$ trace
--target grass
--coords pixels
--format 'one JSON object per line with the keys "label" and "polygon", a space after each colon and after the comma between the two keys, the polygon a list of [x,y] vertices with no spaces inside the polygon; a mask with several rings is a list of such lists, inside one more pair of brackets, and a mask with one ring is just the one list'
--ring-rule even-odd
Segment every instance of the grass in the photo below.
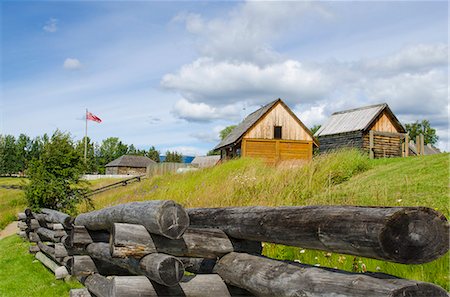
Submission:
{"label": "grass", "polygon": [[23,178],[1,177],[0,180],[0,230],[7,226],[10,223],[15,220],[18,212],[23,211],[26,206],[26,201],[23,190],[18,189],[8,189],[3,186],[20,186],[25,184],[27,180]]}
{"label": "grass", "polygon": [[68,296],[68,293],[71,288],[78,288],[83,287],[76,281],[72,281],[66,282],[62,280],[55,280],[53,272],[49,271],[34,258],[34,256],[28,253],[28,248],[29,244],[21,240],[18,236],[14,235],[6,238],[0,241],[0,276],[0,296],[5,297],[36,297],[47,296],[51,297]]}
{"label": "grass", "polygon": [[[169,174],[157,177],[94,196],[94,204],[97,209],[126,202],[156,199],[174,199],[186,207],[212,207],[258,205],[272,206],[283,205],[363,205],[386,206],[428,206],[440,211],[449,218],[449,154],[419,157],[371,160],[356,151],[343,151],[332,154],[316,157],[313,162],[297,168],[276,168],[267,166],[259,160],[245,159],[234,160],[213,168],[182,174]],[[295,260],[309,264],[331,267],[352,271],[377,271],[402,277],[435,283],[449,290],[449,254],[433,262],[421,265],[405,265],[369,259],[272,244],[264,244],[264,254],[273,258]],[[86,211],[85,206],[80,206],[80,211]]]}

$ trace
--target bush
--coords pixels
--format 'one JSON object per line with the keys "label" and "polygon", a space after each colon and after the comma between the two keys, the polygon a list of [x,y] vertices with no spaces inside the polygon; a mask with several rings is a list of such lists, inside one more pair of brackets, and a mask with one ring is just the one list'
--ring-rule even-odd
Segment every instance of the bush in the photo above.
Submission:
{"label": "bush", "polygon": [[30,181],[25,188],[25,192],[29,207],[35,210],[43,207],[48,208],[55,209],[71,213],[75,211],[76,204],[83,200],[88,190],[80,179],[83,168],[83,160],[81,155],[75,150],[73,142],[69,134],[63,133],[57,130],[45,145],[39,159],[33,159],[27,172]]}

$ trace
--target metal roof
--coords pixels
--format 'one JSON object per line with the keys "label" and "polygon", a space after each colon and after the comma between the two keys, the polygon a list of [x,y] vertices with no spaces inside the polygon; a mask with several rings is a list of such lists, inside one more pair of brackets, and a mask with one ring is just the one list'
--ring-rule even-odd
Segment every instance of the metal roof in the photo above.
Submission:
{"label": "metal roof", "polygon": [[149,164],[153,163],[157,163],[156,162],[149,158],[145,156],[129,155],[124,155],[116,159],[105,165],[105,167],[136,167],[141,168],[139,167],[144,167],[146,168]]}
{"label": "metal roof", "polygon": [[327,121],[321,127],[316,133],[315,136],[322,136],[357,131],[366,130],[378,116],[386,109],[394,122],[398,127],[400,131],[398,132],[405,132],[405,130],[401,124],[389,108],[387,104],[383,103],[354,109],[337,112],[333,113]]}
{"label": "metal roof", "polygon": [[246,117],[239,125],[234,128],[230,134],[217,145],[214,149],[215,150],[235,143],[244,135],[247,130],[251,127],[277,103],[281,99],[276,99],[278,100],[273,101],[257,110]]}
{"label": "metal roof", "polygon": [[213,155],[211,156],[196,156],[192,162],[191,163],[191,164],[196,165],[198,165],[199,168],[206,168],[215,166],[220,160],[221,156],[219,155]]}

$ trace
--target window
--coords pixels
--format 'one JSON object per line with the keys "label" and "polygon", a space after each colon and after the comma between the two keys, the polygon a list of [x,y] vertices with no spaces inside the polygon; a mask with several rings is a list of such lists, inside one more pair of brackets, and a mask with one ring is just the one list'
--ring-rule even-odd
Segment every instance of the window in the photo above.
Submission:
{"label": "window", "polygon": [[274,139],[282,139],[282,127],[280,126],[274,126]]}

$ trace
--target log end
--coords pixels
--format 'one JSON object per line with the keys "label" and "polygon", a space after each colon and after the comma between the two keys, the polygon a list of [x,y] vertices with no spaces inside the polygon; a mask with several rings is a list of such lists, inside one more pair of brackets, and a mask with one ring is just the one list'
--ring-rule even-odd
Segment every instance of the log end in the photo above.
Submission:
{"label": "log end", "polygon": [[162,206],[161,215],[159,221],[161,228],[161,235],[162,235],[171,239],[179,239],[184,233],[189,226],[189,217],[187,213],[184,208],[180,205],[172,201],[168,201]]}
{"label": "log end", "polygon": [[438,286],[428,283],[420,283],[418,284],[413,285],[406,287],[404,287],[395,291],[392,295],[392,297],[402,297],[406,296],[413,297],[427,297],[431,296],[436,297],[447,297],[449,296],[447,292],[445,290]]}
{"label": "log end", "polygon": [[386,224],[380,235],[380,240],[384,254],[392,261],[407,264],[420,264],[432,261],[444,255],[449,249],[449,224],[444,215],[430,208],[420,207],[422,208],[405,208],[395,213]]}

